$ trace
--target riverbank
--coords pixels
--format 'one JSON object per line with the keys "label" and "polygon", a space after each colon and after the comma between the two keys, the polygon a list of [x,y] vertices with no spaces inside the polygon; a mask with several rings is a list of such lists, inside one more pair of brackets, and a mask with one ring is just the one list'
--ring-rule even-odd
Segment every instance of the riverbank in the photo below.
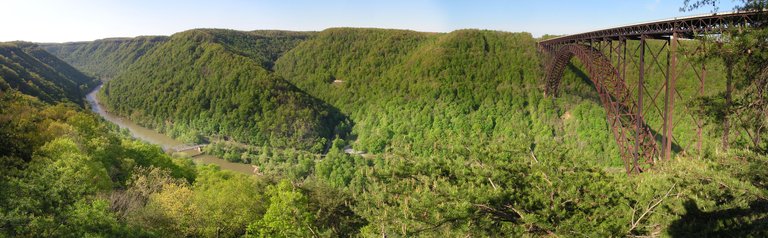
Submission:
{"label": "riverbank", "polygon": [[[92,111],[100,115],[102,118],[128,130],[133,137],[147,142],[161,146],[164,150],[186,144],[165,135],[157,132],[151,129],[143,127],[126,118],[111,113],[105,110],[103,106],[99,103],[97,95],[102,86],[100,85],[86,96],[86,100],[90,105]],[[233,163],[211,155],[202,154],[190,158],[197,164],[216,164],[222,169],[248,174],[253,174],[253,168],[251,165],[239,163]]]}

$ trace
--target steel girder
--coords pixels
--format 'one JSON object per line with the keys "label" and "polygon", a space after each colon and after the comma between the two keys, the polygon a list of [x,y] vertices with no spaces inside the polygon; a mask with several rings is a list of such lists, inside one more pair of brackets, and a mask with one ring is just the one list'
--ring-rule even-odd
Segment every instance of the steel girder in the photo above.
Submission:
{"label": "steel girder", "polygon": [[676,33],[682,38],[693,38],[696,34],[703,33],[717,33],[733,28],[759,26],[765,24],[765,12],[750,11],[746,12],[719,13],[689,17],[678,18],[623,26],[606,29],[571,35],[549,39],[539,42],[543,46],[568,44],[596,40],[610,39],[617,40],[621,37],[632,39],[638,39],[644,35],[653,38],[657,38],[666,37]]}

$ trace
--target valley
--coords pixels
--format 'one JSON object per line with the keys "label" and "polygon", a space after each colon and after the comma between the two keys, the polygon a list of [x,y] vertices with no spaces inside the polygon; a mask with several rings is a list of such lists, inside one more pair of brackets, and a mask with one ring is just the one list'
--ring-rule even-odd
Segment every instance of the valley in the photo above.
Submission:
{"label": "valley", "polygon": [[[341,12],[322,12],[322,18],[309,14],[319,8],[291,6],[296,12],[265,12],[230,6],[225,14],[205,15],[219,4],[199,3],[211,7],[185,18],[165,17],[177,13],[175,8],[161,9],[162,17],[136,18],[137,25],[120,25],[120,31],[171,24],[162,34],[55,43],[0,42],[0,237],[768,237],[768,86],[768,30],[762,24],[768,17],[745,2],[736,1],[751,11],[696,15],[558,36],[520,31],[451,28],[443,31],[392,29],[385,24],[347,24],[358,27],[319,27],[306,22],[277,30],[245,30],[202,28],[193,22],[234,17],[315,17],[319,23]],[[116,16],[128,16],[145,8],[108,2]],[[699,8],[719,1],[685,1],[684,7]],[[622,2],[638,12],[644,7],[634,2]],[[591,4],[549,3],[576,8]],[[198,5],[185,3],[183,10],[193,11]],[[241,21],[251,29],[261,21]],[[578,18],[564,26],[576,29]],[[88,12],[94,19],[111,17]],[[461,8],[461,14],[473,14],[470,8]]]}

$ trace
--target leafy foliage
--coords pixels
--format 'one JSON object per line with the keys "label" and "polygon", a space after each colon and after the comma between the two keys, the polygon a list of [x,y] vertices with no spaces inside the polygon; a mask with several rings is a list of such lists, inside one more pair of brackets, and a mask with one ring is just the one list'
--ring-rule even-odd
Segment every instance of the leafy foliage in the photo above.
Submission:
{"label": "leafy foliage", "polygon": [[[6,149],[1,156],[3,172],[0,181],[2,188],[0,211],[0,229],[4,234],[27,236],[32,235],[61,236],[67,234],[97,234],[106,235],[124,231],[125,226],[115,222],[115,216],[96,195],[109,193],[113,189],[123,187],[134,168],[141,166],[153,166],[171,171],[175,174],[193,179],[194,174],[186,172],[189,165],[165,155],[158,147],[133,141],[117,131],[116,127],[105,124],[95,115],[69,104],[50,105],[42,103],[35,98],[12,91],[1,95],[0,106],[3,110],[2,117],[12,123],[4,123],[1,135],[9,140],[5,135],[15,135],[22,138],[19,142],[5,144]],[[154,154],[140,154],[135,151],[154,151]],[[90,217],[102,219],[90,221],[81,219]]]}
{"label": "leafy foliage", "polygon": [[295,189],[289,182],[284,180],[275,186],[270,188],[271,197],[270,200],[270,205],[262,219],[250,225],[248,229],[253,236],[264,237],[307,237],[312,236],[313,231],[311,226],[314,220],[312,214],[308,212],[308,207],[307,198],[300,192],[292,191]]}

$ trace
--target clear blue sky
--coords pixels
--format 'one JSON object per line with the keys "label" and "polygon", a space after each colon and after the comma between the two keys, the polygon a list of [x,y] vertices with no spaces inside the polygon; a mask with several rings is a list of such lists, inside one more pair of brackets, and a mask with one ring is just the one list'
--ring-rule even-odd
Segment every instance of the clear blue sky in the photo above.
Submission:
{"label": "clear blue sky", "polygon": [[[271,29],[317,31],[332,27],[367,27],[409,29],[420,31],[445,32],[467,28],[488,29],[515,32],[530,32],[535,36],[546,34],[569,34],[613,26],[711,12],[711,7],[697,12],[678,12],[683,0],[491,0],[299,0],[222,0],[216,1],[172,0],[2,0],[0,41],[20,40],[42,42],[84,41],[110,37],[128,37],[142,35],[167,35],[193,28],[224,28],[242,30]],[[721,11],[730,11],[733,7],[731,0],[723,0]]]}

